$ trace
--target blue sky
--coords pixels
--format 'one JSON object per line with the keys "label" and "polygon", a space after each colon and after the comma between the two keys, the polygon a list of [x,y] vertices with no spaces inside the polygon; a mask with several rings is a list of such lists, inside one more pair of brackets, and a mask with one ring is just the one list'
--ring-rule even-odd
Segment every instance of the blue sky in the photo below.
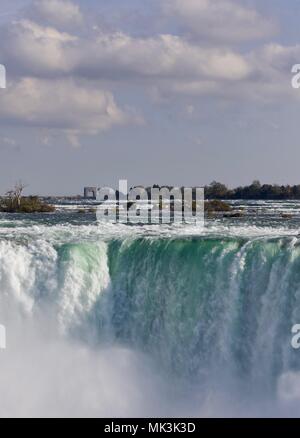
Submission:
{"label": "blue sky", "polygon": [[232,186],[249,183],[255,179],[272,183],[300,183],[299,105],[300,91],[291,89],[291,66],[300,62],[299,0],[265,0],[109,0],[87,0],[83,2],[67,0],[2,0],[0,7],[0,62],[7,67],[8,88],[0,91],[0,192],[4,192],[20,178],[28,185],[28,192],[43,194],[81,194],[84,185],[116,185],[118,180],[127,178],[131,184],[154,184],[202,185],[218,179]]}

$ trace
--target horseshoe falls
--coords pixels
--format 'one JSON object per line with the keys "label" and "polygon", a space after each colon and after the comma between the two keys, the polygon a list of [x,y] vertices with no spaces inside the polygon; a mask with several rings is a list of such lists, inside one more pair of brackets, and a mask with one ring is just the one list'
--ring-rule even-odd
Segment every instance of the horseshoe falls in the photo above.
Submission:
{"label": "horseshoe falls", "polygon": [[239,219],[209,220],[203,230],[190,225],[133,227],[122,225],[97,224],[92,215],[80,215],[70,210],[49,215],[15,216],[3,214],[0,219],[0,323],[6,327],[6,349],[0,350],[0,416],[91,416],[96,417],[131,416],[299,416],[300,388],[300,351],[292,348],[292,327],[300,322],[300,239],[296,218],[284,221],[271,214],[257,220],[249,217]]}

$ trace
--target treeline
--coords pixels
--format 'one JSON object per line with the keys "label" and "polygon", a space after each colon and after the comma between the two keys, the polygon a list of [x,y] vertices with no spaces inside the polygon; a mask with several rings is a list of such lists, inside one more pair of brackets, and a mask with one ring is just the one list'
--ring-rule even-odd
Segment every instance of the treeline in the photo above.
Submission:
{"label": "treeline", "polygon": [[214,199],[235,200],[239,199],[256,200],[300,200],[300,185],[296,185],[292,186],[288,185],[278,185],[262,184],[258,181],[253,181],[252,185],[242,186],[232,189],[227,188],[227,186],[221,183],[214,181],[210,185],[205,187],[205,199]]}
{"label": "treeline", "polygon": [[[205,199],[210,200],[236,200],[240,199],[249,200],[300,200],[300,185],[290,185],[262,184],[258,181],[253,181],[253,183],[247,186],[241,186],[231,189],[219,182],[214,181],[209,185],[205,187]],[[152,187],[160,189],[165,187],[170,190],[174,187],[170,186],[163,186],[155,185]],[[146,187],[149,197],[151,193],[151,187]],[[181,187],[182,194],[185,187]],[[193,200],[195,196],[195,193],[193,193]]]}

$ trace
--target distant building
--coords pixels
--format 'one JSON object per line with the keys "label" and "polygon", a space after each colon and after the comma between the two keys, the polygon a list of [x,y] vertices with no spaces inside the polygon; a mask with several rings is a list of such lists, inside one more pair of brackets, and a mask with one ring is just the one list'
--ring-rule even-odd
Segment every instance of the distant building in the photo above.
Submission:
{"label": "distant building", "polygon": [[92,199],[96,200],[97,196],[97,187],[85,187],[84,190],[84,198],[87,199]]}

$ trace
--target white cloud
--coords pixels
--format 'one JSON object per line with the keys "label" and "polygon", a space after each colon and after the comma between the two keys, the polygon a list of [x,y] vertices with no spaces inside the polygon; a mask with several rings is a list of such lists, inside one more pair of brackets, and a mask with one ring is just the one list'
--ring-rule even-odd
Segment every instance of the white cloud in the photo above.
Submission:
{"label": "white cloud", "polygon": [[204,96],[228,102],[231,101],[243,103],[246,101],[260,103],[273,103],[277,101],[284,102],[299,101],[300,95],[291,86],[291,66],[297,62],[300,58],[300,45],[290,46],[270,43],[242,55],[240,55],[248,67],[248,73],[239,79],[229,80],[211,75],[204,77],[200,76],[183,80],[177,78],[167,81],[157,81],[155,85],[155,95],[159,96],[164,99],[177,95],[193,97],[199,97]]}
{"label": "white cloud", "polygon": [[[66,130],[70,142],[75,145],[78,141],[77,132],[93,133],[118,124],[139,120],[137,116],[128,114],[118,108],[111,93],[104,90],[113,83],[114,90],[125,85],[151,91],[161,101],[179,95],[192,97],[207,96],[224,100],[240,101],[244,99],[264,102],[292,94],[289,78],[290,67],[300,59],[300,46],[290,47],[270,43],[249,52],[231,48],[223,42],[240,41],[264,35],[270,31],[273,25],[253,10],[240,5],[232,0],[184,0],[167,1],[169,14],[195,18],[199,32],[206,33],[207,39],[215,35],[215,42],[208,45],[199,39],[191,39],[186,36],[164,34],[145,37],[132,36],[123,32],[107,32],[97,29],[82,35],[70,30],[66,32],[63,27],[54,27],[54,20],[46,22],[40,17],[39,22],[24,19],[0,29],[0,38],[6,43],[0,45],[0,60],[9,67],[10,75],[14,74],[14,92],[10,88],[5,95],[7,109],[1,111],[2,117],[28,124],[42,126],[51,126]],[[88,80],[91,84],[100,79],[102,91],[98,91],[87,85]],[[47,8],[42,1],[35,4],[35,8]],[[72,9],[71,2],[63,2],[63,8]],[[71,12],[65,14],[65,18],[72,16]],[[217,43],[218,38],[222,38],[222,43]],[[29,103],[23,106],[26,97]],[[22,105],[17,102],[17,94]]]}
{"label": "white cloud", "polygon": [[212,40],[220,44],[240,42],[254,40],[267,37],[271,35],[275,32],[277,27],[273,21],[262,16],[254,9],[243,6],[238,2],[234,0],[163,0],[164,11],[168,16],[175,17],[180,25],[192,35],[207,40]]}
{"label": "white cloud", "polygon": [[116,125],[138,122],[137,118],[119,108],[115,102],[113,95],[109,92],[80,84],[68,79],[52,80],[44,80],[32,78],[24,78],[18,82],[11,84],[1,97],[0,118],[3,123],[62,130],[67,134],[68,138],[74,140],[78,134],[96,134],[101,131],[106,130]]}
{"label": "white cloud", "polygon": [[10,71],[14,71],[17,75],[30,74],[40,76],[44,75],[49,76],[55,74],[61,74],[70,71],[69,61],[66,56],[66,48],[78,41],[76,37],[64,32],[60,32],[54,28],[42,26],[29,20],[25,19],[14,23],[1,29],[0,36],[5,43],[0,45],[0,53],[2,61],[9,67]]}
{"label": "white cloud", "polygon": [[223,48],[208,48],[193,44],[180,37],[172,35],[162,35],[146,38],[135,38],[123,33],[102,33],[90,39],[82,39],[70,34],[26,20],[15,23],[12,28],[2,30],[2,36],[7,43],[0,50],[1,57],[7,65],[14,67],[20,74],[32,76],[44,76],[72,74],[88,78],[125,80],[135,78],[149,79],[154,78],[183,78],[187,80],[206,77],[207,78],[230,80],[239,80],[247,76],[250,72],[251,68],[243,56],[231,50]]}
{"label": "white cloud", "polygon": [[285,81],[284,75],[290,71],[290,67],[300,58],[300,46],[286,47],[271,43],[247,53],[242,53],[224,46],[205,46],[178,36],[168,34],[142,38],[136,37],[120,32],[110,33],[98,32],[92,37],[84,38],[41,25],[28,20],[23,20],[13,24],[12,28],[2,29],[2,35],[7,44],[0,49],[1,59],[21,76],[56,79],[70,77],[85,79],[100,79],[104,82],[113,82],[135,86],[139,84],[149,89],[155,89],[157,94],[167,98],[175,94],[194,96],[204,95],[224,98],[262,100],[278,96],[284,87]]}
{"label": "white cloud", "polygon": [[83,23],[83,17],[81,12],[79,6],[68,0],[35,0],[32,6],[31,13],[34,18],[40,22],[56,27],[64,27],[77,26]]}
{"label": "white cloud", "polygon": [[102,34],[93,42],[89,42],[85,50],[81,51],[75,70],[100,77],[112,77],[125,79],[129,76],[145,78],[182,78],[186,79],[203,77],[230,80],[238,80],[247,76],[250,72],[250,67],[242,56],[228,49],[205,48],[191,43],[180,37],[166,34],[150,38],[134,38],[122,33]]}

